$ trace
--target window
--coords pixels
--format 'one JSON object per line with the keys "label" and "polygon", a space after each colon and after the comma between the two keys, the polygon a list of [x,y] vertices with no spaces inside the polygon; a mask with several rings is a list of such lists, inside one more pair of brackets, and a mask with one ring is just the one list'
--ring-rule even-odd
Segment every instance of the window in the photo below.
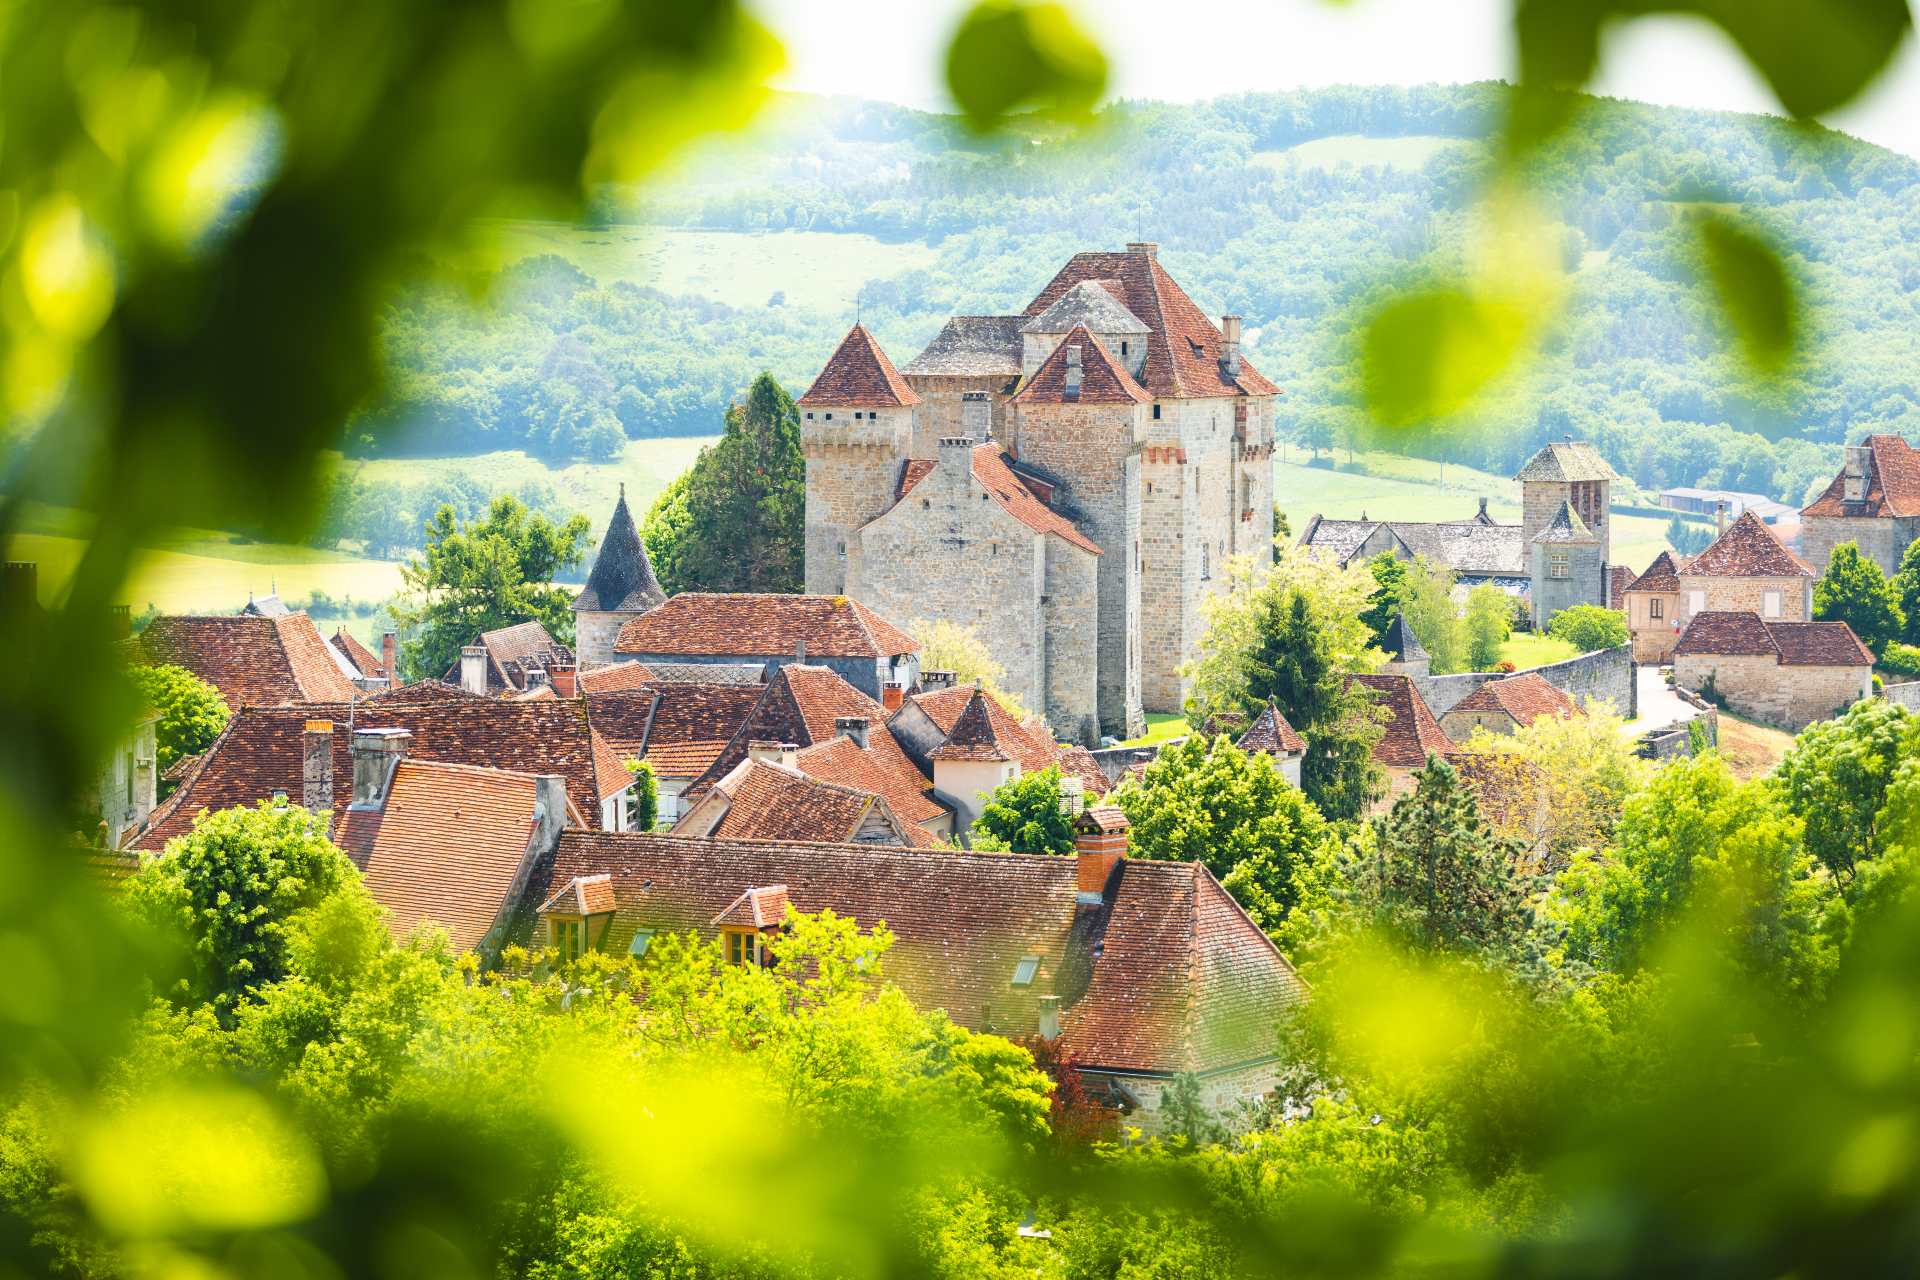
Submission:
{"label": "window", "polygon": [[833,416],[832,412],[826,412],[824,415],[825,420],[832,420]]}
{"label": "window", "polygon": [[814,412],[808,411],[805,416],[807,420],[813,420],[815,416]]}
{"label": "window", "polygon": [[1129,344],[1126,340],[1122,340],[1120,347],[1120,354],[1124,357],[1129,354]]}
{"label": "window", "polygon": [[1018,987],[1031,985],[1037,973],[1041,957],[1034,955],[1025,955],[1018,961],[1012,979],[1012,985]]}
{"label": "window", "polygon": [[1781,593],[1777,591],[1768,591],[1763,594],[1763,608],[1764,616],[1771,618],[1781,617]]}
{"label": "window", "polygon": [[583,921],[576,918],[572,919],[549,918],[549,946],[559,953],[560,960],[565,963],[575,960],[583,953]]}
{"label": "window", "polygon": [[853,416],[856,421],[862,420],[864,416],[861,411],[856,411]]}
{"label": "window", "polygon": [[1152,420],[1161,420],[1161,404],[1155,403],[1152,407]]}
{"label": "window", "polygon": [[740,930],[729,930],[724,933],[726,963],[741,966],[762,964],[762,948],[758,932]]}
{"label": "window", "polygon": [[655,931],[649,928],[637,929],[627,949],[627,953],[631,958],[642,959],[646,955]]}
{"label": "window", "polygon": [[1664,600],[1657,596],[1649,600],[1649,619],[1654,620],[1664,619]]}
{"label": "window", "polygon": [[1201,551],[1200,578],[1207,581],[1210,577],[1210,549],[1202,544]]}
{"label": "window", "polygon": [[1549,578],[1564,579],[1569,577],[1569,553],[1562,551],[1554,551],[1549,553]]}

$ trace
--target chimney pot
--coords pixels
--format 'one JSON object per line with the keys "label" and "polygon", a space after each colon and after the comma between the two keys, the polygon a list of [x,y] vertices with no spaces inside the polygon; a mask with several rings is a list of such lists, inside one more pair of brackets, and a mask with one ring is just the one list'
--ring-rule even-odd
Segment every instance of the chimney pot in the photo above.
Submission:
{"label": "chimney pot", "polygon": [[883,686],[883,694],[882,703],[886,710],[890,711],[897,710],[904,704],[904,683],[897,681],[888,681]]}
{"label": "chimney pot", "polygon": [[847,737],[864,751],[869,744],[870,718],[863,716],[842,716],[835,719],[836,735]]}
{"label": "chimney pot", "polygon": [[487,692],[487,650],[481,645],[464,646],[461,652],[461,688],[467,692],[485,696]]}
{"label": "chimney pot", "polygon": [[920,685],[926,691],[952,688],[956,682],[956,673],[951,670],[922,670],[920,674]]}
{"label": "chimney pot", "polygon": [[1058,995],[1049,994],[1039,997],[1038,1009],[1037,1032],[1041,1039],[1050,1042],[1059,1038],[1062,1030],[1060,1016],[1061,999]]}
{"label": "chimney pot", "polygon": [[381,657],[384,673],[388,679],[390,689],[399,687],[397,667],[397,639],[395,631],[388,631],[382,634],[381,645]]}
{"label": "chimney pot", "polygon": [[329,720],[307,720],[303,733],[302,806],[313,812],[331,811],[334,807],[333,782],[333,723]]}

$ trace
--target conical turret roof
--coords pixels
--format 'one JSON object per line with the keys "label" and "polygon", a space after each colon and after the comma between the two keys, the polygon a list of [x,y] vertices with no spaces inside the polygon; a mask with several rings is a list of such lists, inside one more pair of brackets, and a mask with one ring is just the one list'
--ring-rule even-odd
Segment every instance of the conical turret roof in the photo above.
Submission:
{"label": "conical turret roof", "polygon": [[575,598],[572,607],[576,612],[644,612],[665,601],[665,594],[655,575],[627,503],[622,484],[619,498],[586,585]]}
{"label": "conical turret roof", "polygon": [[857,323],[848,333],[816,380],[796,403],[800,406],[906,407],[919,403],[919,398],[898,372],[873,335]]}

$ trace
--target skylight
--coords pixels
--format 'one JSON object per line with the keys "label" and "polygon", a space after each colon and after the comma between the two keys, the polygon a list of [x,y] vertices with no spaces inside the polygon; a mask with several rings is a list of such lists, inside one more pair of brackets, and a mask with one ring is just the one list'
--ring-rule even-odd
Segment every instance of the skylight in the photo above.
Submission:
{"label": "skylight", "polygon": [[1036,975],[1040,961],[1040,957],[1036,955],[1028,955],[1022,957],[1018,962],[1012,978],[1012,985],[1017,987],[1030,985]]}
{"label": "skylight", "polygon": [[649,948],[655,930],[643,928],[636,931],[627,950],[628,955],[636,959],[644,958]]}

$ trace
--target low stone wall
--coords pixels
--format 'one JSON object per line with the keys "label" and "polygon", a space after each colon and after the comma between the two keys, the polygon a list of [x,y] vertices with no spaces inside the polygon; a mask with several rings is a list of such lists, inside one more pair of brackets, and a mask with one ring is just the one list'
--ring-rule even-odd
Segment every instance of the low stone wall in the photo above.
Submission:
{"label": "low stone wall", "polygon": [[1883,690],[1883,696],[1889,701],[1920,713],[1920,681],[1911,681],[1903,683],[1886,685]]}
{"label": "low stone wall", "polygon": [[[1637,715],[1637,692],[1631,646],[1625,645],[1530,669],[1553,686],[1584,703],[1595,699],[1608,701],[1623,718],[1632,719]],[[1449,675],[1414,677],[1415,683],[1435,716],[1441,716],[1485,682],[1502,678],[1503,673],[1462,673]]]}
{"label": "low stone wall", "polygon": [[1710,707],[1701,716],[1648,732],[1640,736],[1637,754],[1645,758],[1661,761],[1684,755],[1692,755],[1694,738],[1692,726],[1699,725],[1704,736],[1704,745],[1711,747],[1718,745],[1718,712]]}

